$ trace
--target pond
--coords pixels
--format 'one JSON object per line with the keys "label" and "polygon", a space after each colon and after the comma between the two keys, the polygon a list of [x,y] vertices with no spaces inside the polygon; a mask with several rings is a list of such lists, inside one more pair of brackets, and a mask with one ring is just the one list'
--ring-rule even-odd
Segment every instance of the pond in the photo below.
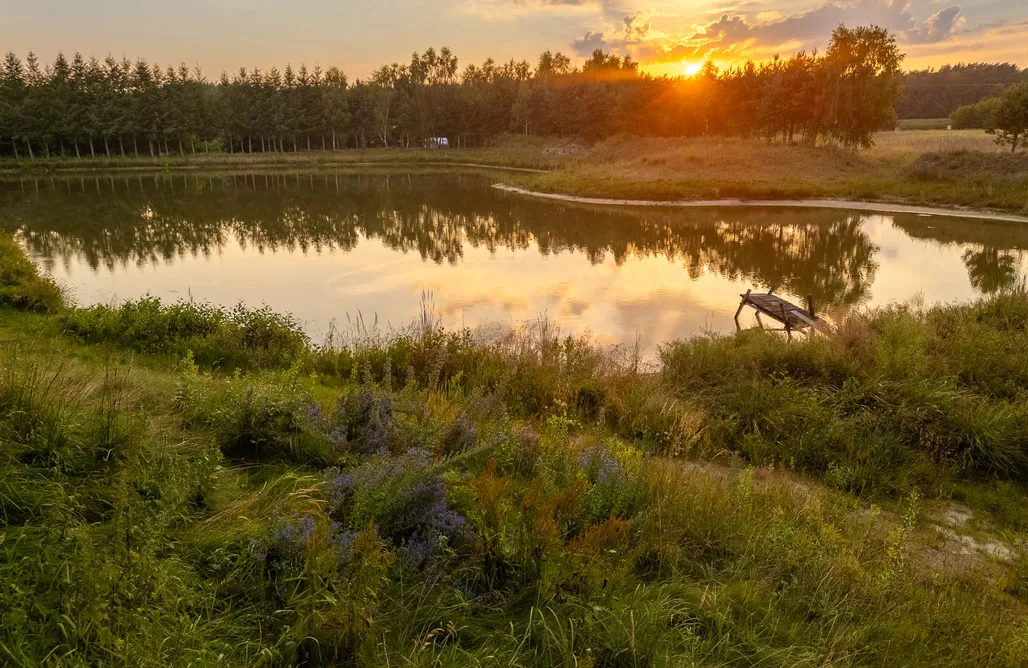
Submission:
{"label": "pond", "polygon": [[[417,318],[425,301],[446,327],[519,326],[545,319],[565,333],[588,333],[601,344],[639,345],[651,354],[661,342],[709,332],[732,332],[740,293],[773,287],[798,303],[811,296],[819,313],[833,315],[849,309],[917,299],[930,303],[970,300],[1016,284],[1025,272],[1028,225],[979,220],[812,209],[618,209],[531,199],[492,188],[498,178],[469,173],[419,171],[410,173],[128,174],[0,181],[0,227],[15,232],[36,262],[67,287],[78,304],[107,303],[151,294],[166,300],[194,299],[229,306],[240,302],[294,314],[317,342],[333,327],[376,326],[381,330],[402,326]],[[742,326],[753,324],[748,312]]]}

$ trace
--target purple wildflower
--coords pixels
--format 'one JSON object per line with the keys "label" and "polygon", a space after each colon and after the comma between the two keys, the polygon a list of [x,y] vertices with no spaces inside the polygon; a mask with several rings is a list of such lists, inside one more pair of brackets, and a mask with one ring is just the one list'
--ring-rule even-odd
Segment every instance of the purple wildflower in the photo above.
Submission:
{"label": "purple wildflower", "polygon": [[343,513],[352,501],[357,488],[357,477],[351,472],[341,472],[337,469],[330,469],[327,473],[328,481],[325,489],[330,513],[337,514]]}
{"label": "purple wildflower", "polygon": [[443,434],[442,439],[443,449],[446,455],[458,454],[469,450],[475,446],[478,438],[478,430],[474,423],[465,416],[462,415],[455,420],[449,426]]}
{"label": "purple wildflower", "polygon": [[341,452],[353,447],[360,454],[382,454],[388,452],[394,439],[392,428],[393,407],[391,397],[377,392],[370,387],[363,387],[355,394],[349,394],[341,397],[335,411],[326,419],[320,420],[320,426],[326,438]]}
{"label": "purple wildflower", "polygon": [[405,540],[399,550],[400,560],[406,566],[413,569],[419,569],[434,558],[438,541],[437,537],[429,532],[421,531],[413,534]]}
{"label": "purple wildflower", "polygon": [[335,551],[338,566],[341,570],[346,568],[352,562],[354,544],[359,532],[345,530],[341,523],[333,523],[330,529],[329,540],[330,544]]}
{"label": "purple wildflower", "polygon": [[596,447],[585,451],[579,457],[579,465],[585,472],[591,483],[601,486],[619,485],[627,481],[627,473],[623,467],[607,449],[600,447]]}

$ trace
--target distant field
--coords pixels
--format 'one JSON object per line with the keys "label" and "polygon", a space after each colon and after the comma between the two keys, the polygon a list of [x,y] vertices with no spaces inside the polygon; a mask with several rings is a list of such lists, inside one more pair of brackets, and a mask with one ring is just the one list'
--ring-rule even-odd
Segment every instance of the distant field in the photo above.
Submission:
{"label": "distant field", "polygon": [[882,132],[874,135],[875,146],[863,154],[873,159],[893,160],[897,159],[912,163],[919,155],[930,152],[970,151],[987,152],[1005,152],[995,142],[993,137],[980,130],[954,130],[950,131],[926,130],[906,130],[899,132]]}
{"label": "distant field", "polygon": [[937,119],[902,119],[897,122],[897,127],[903,130],[946,130],[951,123],[948,118],[941,118]]}

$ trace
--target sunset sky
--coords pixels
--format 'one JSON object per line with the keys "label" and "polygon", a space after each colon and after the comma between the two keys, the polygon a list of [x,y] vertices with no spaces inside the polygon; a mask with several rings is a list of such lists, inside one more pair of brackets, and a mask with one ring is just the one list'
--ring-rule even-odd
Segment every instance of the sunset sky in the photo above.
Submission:
{"label": "sunset sky", "polygon": [[23,55],[31,49],[48,61],[58,52],[139,57],[158,62],[198,64],[209,76],[244,66],[265,68],[289,62],[341,66],[352,78],[364,76],[383,63],[408,60],[412,51],[447,45],[460,57],[462,66],[488,58],[535,60],[544,49],[561,50],[579,61],[596,47],[631,55],[655,74],[692,72],[706,58],[720,65],[822,47],[834,26],[877,24],[895,31],[907,56],[905,68],[917,68],[961,61],[1009,61],[1028,68],[1028,1],[1024,0],[902,0],[858,0],[822,3],[809,0],[463,0],[181,0],[160,3],[139,0],[0,0],[0,48]]}

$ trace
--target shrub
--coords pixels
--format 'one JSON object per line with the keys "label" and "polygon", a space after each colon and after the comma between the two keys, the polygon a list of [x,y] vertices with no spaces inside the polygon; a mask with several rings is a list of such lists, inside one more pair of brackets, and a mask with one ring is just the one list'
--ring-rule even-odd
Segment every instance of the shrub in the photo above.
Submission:
{"label": "shrub", "polygon": [[285,382],[273,382],[260,378],[222,380],[200,375],[189,375],[181,382],[174,402],[187,427],[209,429],[222,451],[228,457],[245,460],[286,460],[325,466],[338,462],[340,454],[313,424],[311,418],[315,411],[309,389],[294,376],[286,378]]}
{"label": "shrub", "polygon": [[172,354],[180,358],[190,351],[197,363],[206,367],[253,369],[285,367],[302,358],[308,351],[310,340],[291,316],[275,314],[268,307],[249,309],[240,304],[229,310],[201,303],[183,302],[165,306],[159,298],[149,296],[113,307],[103,305],[71,310],[64,315],[63,321],[67,331],[90,343],[112,342],[146,353]]}
{"label": "shrub", "polygon": [[453,420],[444,430],[441,439],[442,454],[449,456],[466,452],[474,447],[478,440],[478,428],[467,416],[462,414]]}
{"label": "shrub", "polygon": [[962,470],[1015,477],[1028,469],[1028,425],[1023,418],[1022,380],[1028,376],[1028,362],[1020,352],[1025,345],[1023,296],[1003,294],[973,305],[920,312],[902,308],[883,309],[847,322],[837,337],[789,343],[764,333],[672,344],[662,350],[662,386],[684,403],[689,402],[698,408],[700,444],[704,452],[737,451],[756,463],[779,463],[825,477],[831,484],[858,493],[898,491],[917,485],[935,487]]}
{"label": "shrub", "polygon": [[332,469],[326,473],[328,512],[341,526],[353,528],[373,524],[378,527],[383,538],[399,549],[401,562],[411,568],[421,568],[434,561],[442,539],[453,548],[467,548],[474,533],[465,518],[450,508],[446,497],[444,479],[428,470],[428,456],[423,452],[415,451],[395,457],[378,456],[351,470]]}
{"label": "shrub", "polygon": [[336,409],[328,416],[320,419],[320,410],[316,411],[318,425],[330,442],[341,452],[352,452],[358,454],[384,454],[399,446],[393,423],[393,404],[391,395],[363,384],[354,391],[346,392],[339,398]]}
{"label": "shrub", "polygon": [[35,265],[26,256],[23,250],[9,235],[0,233],[0,307],[11,307],[22,310],[41,312],[52,312],[58,310],[63,304],[63,296],[61,290],[49,276],[41,276]]}
{"label": "shrub", "polygon": [[950,116],[950,121],[954,129],[958,130],[967,129],[985,129],[994,126],[994,119],[1002,100],[998,97],[989,97],[971,105],[965,105],[957,108]]}
{"label": "shrub", "polygon": [[612,517],[628,518],[632,516],[640,509],[641,491],[634,478],[641,463],[641,452],[616,442],[610,445],[596,445],[579,454],[578,462],[589,483],[583,502],[582,517],[586,525]]}

